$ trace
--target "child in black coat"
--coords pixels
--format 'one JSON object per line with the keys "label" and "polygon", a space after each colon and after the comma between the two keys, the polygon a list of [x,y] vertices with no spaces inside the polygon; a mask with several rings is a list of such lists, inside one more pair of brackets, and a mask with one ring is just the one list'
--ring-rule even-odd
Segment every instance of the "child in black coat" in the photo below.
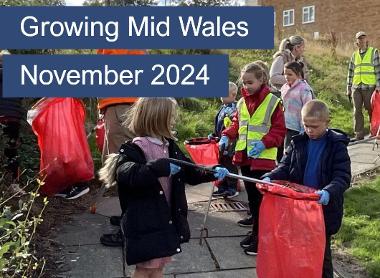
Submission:
{"label": "child in black coat", "polygon": [[139,98],[132,108],[128,119],[129,123],[129,128],[137,137],[121,146],[118,154],[110,155],[100,173],[100,178],[107,184],[117,183],[121,205],[125,208],[123,225],[127,254],[126,260],[129,265],[136,264],[136,269],[133,277],[163,277],[163,267],[171,260],[171,256],[181,252],[180,243],[190,241],[190,231],[187,219],[187,202],[185,192],[185,183],[195,184],[224,178],[229,170],[219,167],[215,167],[215,174],[210,174],[192,167],[173,164],[168,158],[172,158],[189,161],[174,142],[175,138],[172,130],[175,123],[177,112],[177,102],[171,98]]}

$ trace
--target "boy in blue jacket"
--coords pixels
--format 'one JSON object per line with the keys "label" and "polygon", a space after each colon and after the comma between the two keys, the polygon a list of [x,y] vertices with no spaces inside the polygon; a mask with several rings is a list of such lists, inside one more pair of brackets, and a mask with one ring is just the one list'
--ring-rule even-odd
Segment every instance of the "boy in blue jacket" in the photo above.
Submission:
{"label": "boy in blue jacket", "polygon": [[[236,112],[236,106],[237,104],[236,99],[238,88],[236,84],[232,82],[229,82],[229,95],[226,97],[221,97],[222,104],[218,112],[215,117],[215,125],[214,132],[208,135],[208,139],[217,138],[221,138],[222,132],[225,128],[230,126],[233,117]],[[237,196],[240,194],[237,190],[237,180],[235,179],[225,178],[218,186],[218,190],[213,193],[213,197],[219,197],[232,198]],[[229,144],[224,152],[220,152],[219,159],[219,163],[228,169],[232,173],[237,174],[238,170],[236,166],[232,164],[232,159],[234,152],[234,144]]]}
{"label": "boy in blue jacket", "polygon": [[323,205],[324,216],[326,232],[326,244],[323,267],[323,278],[333,278],[333,270],[331,252],[331,236],[339,231],[343,216],[343,211],[344,191],[349,188],[351,179],[351,173],[350,158],[348,154],[347,146],[349,142],[349,137],[341,131],[334,129],[328,129],[329,119],[329,110],[324,102],[317,100],[311,100],[305,104],[301,111],[302,120],[304,127],[305,133],[294,136],[286,152],[279,165],[274,170],[269,173],[264,175],[264,180],[284,180],[308,186],[316,189],[320,197],[319,203]]}

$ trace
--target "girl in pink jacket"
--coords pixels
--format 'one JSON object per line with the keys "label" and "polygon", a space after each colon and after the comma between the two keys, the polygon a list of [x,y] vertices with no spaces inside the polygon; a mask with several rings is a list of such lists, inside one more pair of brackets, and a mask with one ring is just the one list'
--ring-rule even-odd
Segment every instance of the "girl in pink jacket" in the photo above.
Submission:
{"label": "girl in pink jacket", "polygon": [[285,111],[285,122],[287,130],[285,138],[284,147],[285,152],[290,143],[292,136],[296,135],[304,131],[303,126],[301,119],[301,110],[303,105],[314,98],[314,94],[311,87],[309,85],[304,79],[303,72],[303,63],[294,61],[285,64],[284,68],[284,72],[286,83],[282,86],[281,91],[281,98],[282,98]]}

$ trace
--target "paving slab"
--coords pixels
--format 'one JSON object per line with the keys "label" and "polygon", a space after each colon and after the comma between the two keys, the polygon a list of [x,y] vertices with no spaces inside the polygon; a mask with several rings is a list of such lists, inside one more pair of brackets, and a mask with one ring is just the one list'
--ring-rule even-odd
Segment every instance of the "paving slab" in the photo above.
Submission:
{"label": "paving slab", "polygon": [[104,233],[108,233],[116,231],[116,227],[112,227],[109,223],[109,218],[98,214],[83,213],[81,214],[75,215],[62,227],[57,230],[55,240],[59,243],[65,246],[76,245],[96,244],[99,243],[99,237]]}
{"label": "paving slab", "polygon": [[220,237],[218,238],[207,238],[206,240],[218,264],[218,265],[221,270],[225,269],[246,268],[256,268],[256,256],[249,256],[245,255],[242,249],[239,244],[244,237]]}
{"label": "paving slab", "polygon": [[174,276],[177,278],[257,278],[256,274],[255,269],[251,268],[247,269],[239,269],[229,270],[214,272],[199,273],[185,274],[181,274]]}
{"label": "paving slab", "polygon": [[374,140],[369,141],[348,146],[348,150],[351,160],[351,165],[352,175],[355,176],[365,172],[369,170],[375,169],[376,167],[380,167],[380,149],[376,148],[372,151]]}
{"label": "paving slab", "polygon": [[[242,236],[247,234],[247,232],[251,229],[238,226],[236,222],[246,216],[246,212],[210,212],[207,219],[206,226],[208,230],[208,237],[229,236]],[[191,233],[191,238],[199,238],[201,229],[204,219],[205,211],[203,210],[201,211],[190,211],[188,217]]]}
{"label": "paving slab", "polygon": [[202,201],[207,201],[209,198],[211,191],[211,183],[202,183],[204,184],[194,185],[196,186],[187,185],[186,188],[186,195],[188,203],[190,203]]}
{"label": "paving slab", "polygon": [[206,244],[199,245],[199,241],[191,239],[188,243],[182,244],[182,252],[172,257],[172,262],[168,264],[165,268],[165,274],[191,273],[194,272],[205,272],[217,270],[216,265]]}
{"label": "paving slab", "polygon": [[70,270],[61,274],[62,277],[89,278],[106,278],[121,277],[123,276],[122,267],[122,255],[121,248],[106,248],[100,244],[93,244],[95,245],[73,246],[67,247],[63,249],[62,253],[65,254],[67,264]]}
{"label": "paving slab", "polygon": [[110,217],[111,216],[121,215],[121,210],[120,206],[119,199],[118,197],[101,197],[96,204],[96,213],[101,215]]}

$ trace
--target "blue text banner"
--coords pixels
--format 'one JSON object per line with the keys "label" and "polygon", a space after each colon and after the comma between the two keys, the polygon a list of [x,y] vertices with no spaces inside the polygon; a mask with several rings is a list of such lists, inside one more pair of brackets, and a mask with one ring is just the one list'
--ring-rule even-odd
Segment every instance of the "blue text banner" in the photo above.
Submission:
{"label": "blue text banner", "polygon": [[274,12],[273,7],[253,7],[246,6],[242,7],[0,7],[0,49],[85,49],[108,48],[146,49],[195,49],[272,49],[274,45]]}
{"label": "blue text banner", "polygon": [[219,97],[228,95],[228,55],[145,55],[141,56],[121,55],[114,56],[110,55],[4,55],[3,60],[3,97],[125,97],[129,96],[144,97],[161,97],[165,96],[178,97]]}

